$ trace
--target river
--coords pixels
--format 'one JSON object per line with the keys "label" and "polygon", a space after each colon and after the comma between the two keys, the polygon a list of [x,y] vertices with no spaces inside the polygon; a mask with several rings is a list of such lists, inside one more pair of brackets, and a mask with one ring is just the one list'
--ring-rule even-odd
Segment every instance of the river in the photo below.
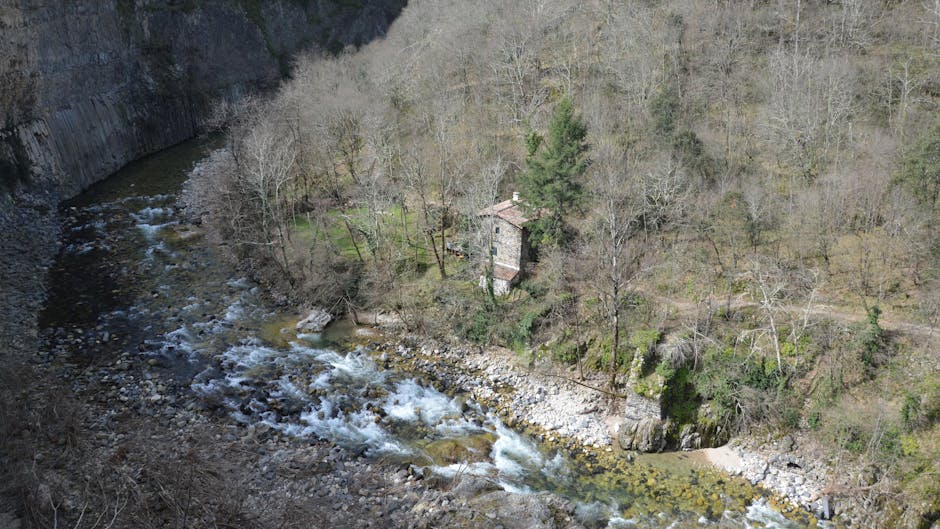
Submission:
{"label": "river", "polygon": [[253,282],[232,270],[199,228],[188,224],[182,217],[177,199],[189,169],[214,145],[197,140],[140,160],[61,207],[65,240],[51,276],[50,298],[40,318],[49,352],[68,356],[73,363],[98,365],[123,354],[140,355],[158,376],[198,396],[206,408],[247,427],[263,427],[291,437],[326,439],[349,450],[446,480],[462,474],[490,479],[504,489],[522,494],[548,490],[578,503],[578,516],[585,525],[603,527],[801,527],[771,508],[760,492],[739,481],[718,479],[692,465],[640,460],[626,475],[613,469],[579,473],[580,465],[567,454],[545,448],[534,439],[505,425],[494,413],[462,394],[445,394],[407,374],[384,368],[368,347],[348,345],[351,328],[343,325],[324,335],[296,334],[288,323],[297,319],[290,309],[269,303]]}

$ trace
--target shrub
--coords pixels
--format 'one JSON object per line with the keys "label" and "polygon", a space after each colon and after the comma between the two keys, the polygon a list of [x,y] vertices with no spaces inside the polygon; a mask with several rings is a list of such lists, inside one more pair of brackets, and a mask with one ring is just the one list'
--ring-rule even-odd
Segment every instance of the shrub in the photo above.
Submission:
{"label": "shrub", "polygon": [[913,436],[905,435],[900,436],[900,447],[901,451],[904,456],[909,457],[915,456],[919,453],[920,449],[919,443],[917,441]]}
{"label": "shrub", "polygon": [[628,345],[642,352],[642,354],[648,354],[657,345],[661,338],[661,332],[657,329],[640,329],[630,333],[627,341]]}
{"label": "shrub", "polygon": [[861,453],[865,443],[863,442],[862,433],[858,427],[854,425],[844,425],[838,433],[839,444],[847,450],[857,453]]}
{"label": "shrub", "polygon": [[867,310],[868,314],[867,321],[861,329],[858,336],[857,341],[862,362],[869,368],[876,367],[879,362],[879,356],[884,347],[884,332],[878,322],[881,312],[879,307],[876,305]]}
{"label": "shrub", "polygon": [[552,350],[552,356],[554,360],[567,364],[574,364],[578,361],[579,347],[577,343],[565,341],[565,342],[556,343]]}
{"label": "shrub", "polygon": [[693,374],[694,387],[701,396],[711,402],[713,409],[720,419],[730,424],[735,423],[744,426],[769,418],[779,418],[784,425],[798,421],[798,414],[794,417],[788,410],[797,409],[796,400],[786,389],[786,378],[780,376],[773,364],[762,360],[755,362],[744,362],[741,358],[735,357],[731,349],[710,348],[705,355],[705,360],[699,370]]}
{"label": "shrub", "polygon": [[672,134],[675,128],[680,109],[680,101],[678,91],[674,85],[670,83],[665,86],[652,100],[650,104],[650,113],[652,117],[655,131],[660,134],[666,136]]}
{"label": "shrub", "polygon": [[[590,365],[596,370],[600,371],[609,369],[611,359],[610,354],[612,347],[611,339],[607,339],[600,342],[597,348],[598,354],[593,359]],[[634,357],[634,355],[621,346],[617,356],[617,370],[622,372],[627,370]]]}
{"label": "shrub", "polygon": [[921,398],[917,395],[907,394],[904,399],[901,409],[901,421],[906,431],[910,432],[918,428],[922,424],[921,407]]}
{"label": "shrub", "polygon": [[695,387],[691,370],[687,366],[675,369],[665,362],[661,362],[655,370],[658,375],[663,377],[664,383],[662,395],[663,413],[677,424],[691,424],[697,421],[698,410],[701,405],[702,400]]}
{"label": "shrub", "polygon": [[818,430],[820,425],[820,413],[818,410],[814,410],[807,418],[807,423],[812,430]]}
{"label": "shrub", "polygon": [[500,319],[499,312],[496,307],[483,304],[473,313],[469,319],[469,325],[462,329],[458,328],[458,332],[462,330],[465,338],[473,342],[481,344],[489,342],[494,334],[494,329]]}
{"label": "shrub", "polygon": [[678,370],[674,368],[667,362],[664,361],[657,364],[655,371],[657,374],[663,378],[665,383],[669,384],[676,375]]}

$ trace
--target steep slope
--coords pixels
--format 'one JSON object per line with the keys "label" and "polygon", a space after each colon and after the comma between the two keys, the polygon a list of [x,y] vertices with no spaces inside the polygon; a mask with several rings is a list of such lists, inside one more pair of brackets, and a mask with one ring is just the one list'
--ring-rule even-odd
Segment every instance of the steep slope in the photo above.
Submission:
{"label": "steep slope", "polygon": [[194,136],[213,101],[273,85],[286,70],[291,54],[312,43],[331,50],[361,43],[383,34],[403,5],[405,0],[375,0],[364,2],[333,0],[278,0],[267,2],[252,0],[128,0],[56,2],[41,0],[13,0],[10,6],[0,7],[0,144],[0,188],[6,192],[21,189],[44,189],[66,197],[111,173],[128,162]]}

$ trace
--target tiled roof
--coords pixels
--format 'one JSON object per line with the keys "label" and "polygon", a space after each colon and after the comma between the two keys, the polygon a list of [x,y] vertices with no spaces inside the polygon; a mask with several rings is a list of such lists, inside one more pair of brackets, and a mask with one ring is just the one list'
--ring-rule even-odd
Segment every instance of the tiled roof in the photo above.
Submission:
{"label": "tiled roof", "polygon": [[524,224],[530,220],[524,213],[520,203],[510,199],[486,208],[479,212],[479,216],[496,216],[504,220],[517,227],[522,228]]}
{"label": "tiled roof", "polygon": [[520,272],[519,270],[510,268],[502,265],[494,265],[493,274],[493,278],[503,280],[512,283],[512,281],[516,279]]}

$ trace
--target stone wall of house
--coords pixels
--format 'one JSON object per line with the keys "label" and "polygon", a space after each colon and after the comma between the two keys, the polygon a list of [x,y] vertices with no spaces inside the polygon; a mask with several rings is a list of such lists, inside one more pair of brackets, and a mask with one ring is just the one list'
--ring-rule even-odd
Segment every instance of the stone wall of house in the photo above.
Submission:
{"label": "stone wall of house", "polygon": [[523,252],[523,231],[502,218],[496,218],[494,224],[494,230],[499,230],[494,235],[494,245],[497,250],[494,260],[495,264],[504,266],[514,269],[520,269],[520,258]]}

